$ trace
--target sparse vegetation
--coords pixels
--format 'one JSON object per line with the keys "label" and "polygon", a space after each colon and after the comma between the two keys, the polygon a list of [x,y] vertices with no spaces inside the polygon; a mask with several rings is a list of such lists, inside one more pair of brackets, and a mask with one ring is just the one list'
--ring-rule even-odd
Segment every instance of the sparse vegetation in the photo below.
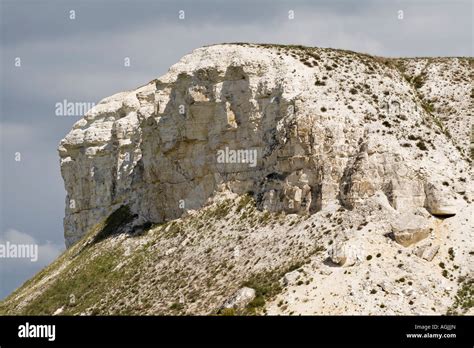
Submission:
{"label": "sparse vegetation", "polygon": [[412,82],[415,88],[418,89],[422,88],[424,84],[424,79],[426,75],[426,74],[423,73],[416,76],[415,76]]}
{"label": "sparse vegetation", "polygon": [[419,140],[416,144],[416,145],[419,149],[424,151],[428,151],[428,149],[424,141],[423,140]]}
{"label": "sparse vegetation", "polygon": [[451,261],[454,261],[454,255],[455,257],[454,251],[452,247],[451,246],[448,250],[449,257]]}
{"label": "sparse vegetation", "polygon": [[447,315],[456,315],[463,314],[469,310],[469,309],[474,307],[474,279],[470,278],[463,278],[460,284],[460,286],[455,296],[454,301],[451,307],[447,310]]}

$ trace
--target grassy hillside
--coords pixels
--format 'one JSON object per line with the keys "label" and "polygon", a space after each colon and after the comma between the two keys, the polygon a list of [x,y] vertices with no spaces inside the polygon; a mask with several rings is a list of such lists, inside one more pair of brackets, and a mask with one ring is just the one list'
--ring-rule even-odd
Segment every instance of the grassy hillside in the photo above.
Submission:
{"label": "grassy hillside", "polygon": [[[0,303],[0,314],[50,315],[56,312],[60,314],[183,314],[191,310],[193,314],[217,314],[221,303],[243,284],[257,289],[257,297],[243,313],[251,314],[263,307],[265,300],[280,291],[279,279],[287,272],[298,268],[309,256],[324,250],[310,238],[317,232],[313,229],[296,229],[305,220],[299,216],[285,216],[256,211],[253,200],[246,196],[235,203],[231,200],[224,200],[219,204],[211,206],[194,215],[133,233],[119,234],[110,233],[112,227],[117,230],[128,221],[128,212],[121,208],[87,234],[82,240],[69,249],[54,262]],[[275,225],[289,231],[287,236],[268,233]],[[234,249],[237,244],[240,249],[239,253]],[[233,226],[226,232],[226,226]]]}

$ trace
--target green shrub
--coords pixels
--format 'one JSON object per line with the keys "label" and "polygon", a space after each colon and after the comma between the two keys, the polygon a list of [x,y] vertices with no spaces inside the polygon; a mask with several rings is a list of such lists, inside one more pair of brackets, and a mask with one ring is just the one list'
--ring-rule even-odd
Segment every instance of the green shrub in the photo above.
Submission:
{"label": "green shrub", "polygon": [[454,301],[452,305],[447,312],[448,315],[454,315],[459,314],[457,310],[461,311],[461,314],[468,311],[469,309],[474,307],[474,279],[464,279],[463,280],[455,296]]}
{"label": "green shrub", "polygon": [[426,145],[423,140],[419,140],[416,144],[416,145],[420,150],[427,151],[428,149]]}
{"label": "green shrub", "polygon": [[413,84],[416,89],[420,89],[424,84],[424,80],[425,74],[419,74],[421,75],[417,75],[413,80]]}
{"label": "green shrub", "polygon": [[233,316],[237,313],[235,313],[235,309],[233,308],[225,308],[221,310],[219,314],[223,316]]}
{"label": "green shrub", "polygon": [[265,300],[263,296],[261,294],[260,296],[256,296],[248,305],[249,308],[256,308],[263,307],[265,304]]}
{"label": "green shrub", "polygon": [[171,304],[169,308],[172,310],[177,310],[175,311],[181,310],[185,307],[184,306],[183,304],[178,302],[175,302]]}

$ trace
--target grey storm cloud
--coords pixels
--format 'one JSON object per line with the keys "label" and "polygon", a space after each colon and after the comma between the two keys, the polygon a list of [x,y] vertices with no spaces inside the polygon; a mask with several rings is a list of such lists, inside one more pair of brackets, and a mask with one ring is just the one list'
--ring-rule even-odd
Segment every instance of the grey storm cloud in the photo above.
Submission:
{"label": "grey storm cloud", "polygon": [[[106,96],[142,85],[161,75],[182,56],[201,46],[225,42],[275,43],[340,48],[386,56],[472,56],[473,6],[471,0],[357,1],[344,0],[310,1],[277,1],[273,0],[231,1],[206,0],[202,1],[139,1],[48,0],[42,1],[0,0],[1,57],[0,134],[0,240],[12,235],[11,231],[24,231],[40,245],[49,245],[50,254],[62,250],[56,245],[63,245],[62,219],[64,214],[65,192],[60,174],[57,145],[79,117],[55,117],[55,104],[64,100],[96,103]],[[11,263],[0,268],[0,298],[4,297],[45,264],[26,265],[17,264],[19,271],[11,272]],[[131,67],[124,67],[124,57],[130,57]],[[21,58],[21,67],[14,67],[15,57]],[[178,13],[185,10],[185,20],[179,20]],[[287,18],[289,10],[294,11],[294,19]],[[21,161],[15,161],[15,153],[21,153]],[[75,11],[75,20],[69,18],[70,10]],[[399,11],[403,11],[403,20],[398,19]]]}

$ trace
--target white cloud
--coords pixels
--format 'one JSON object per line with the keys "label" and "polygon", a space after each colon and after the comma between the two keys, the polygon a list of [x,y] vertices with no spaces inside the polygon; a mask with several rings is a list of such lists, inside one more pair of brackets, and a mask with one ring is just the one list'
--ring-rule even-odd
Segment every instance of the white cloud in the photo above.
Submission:
{"label": "white cloud", "polygon": [[56,244],[49,241],[39,243],[37,239],[31,235],[14,229],[7,229],[4,233],[0,235],[0,244],[4,245],[8,242],[17,246],[18,244],[33,245],[37,246],[36,252],[37,260],[33,263],[30,258],[0,258],[0,299],[9,294],[16,288],[20,286],[25,281],[31,277],[53,261],[64,251],[65,247],[62,245]]}
{"label": "white cloud", "polygon": [[6,258],[1,260],[6,267],[1,269],[2,272],[8,271],[8,268],[13,267],[17,272],[19,267],[20,268],[24,267],[31,268],[38,270],[54,261],[65,249],[64,245],[60,245],[47,241],[43,243],[39,243],[32,235],[13,229],[8,229],[0,238],[0,244],[5,244],[8,242],[14,245],[24,244],[25,245],[36,245],[38,249],[38,258],[36,262],[32,262],[27,258]]}

